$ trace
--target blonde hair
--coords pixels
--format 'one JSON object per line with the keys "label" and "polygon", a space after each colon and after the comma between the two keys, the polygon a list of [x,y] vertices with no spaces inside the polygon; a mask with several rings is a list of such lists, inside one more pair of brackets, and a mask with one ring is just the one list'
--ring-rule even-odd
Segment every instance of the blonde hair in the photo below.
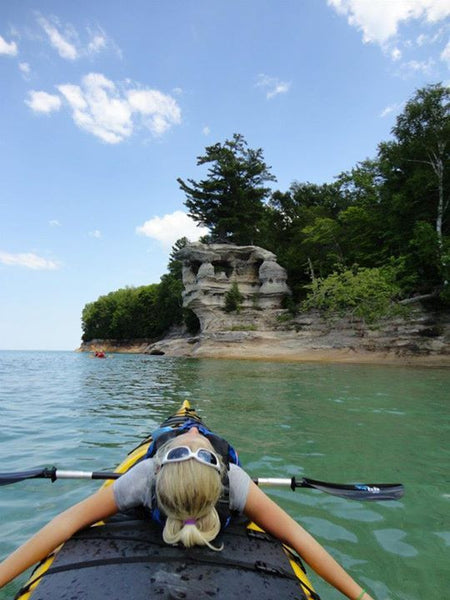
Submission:
{"label": "blonde hair", "polygon": [[[215,547],[210,543],[219,533],[221,526],[220,519],[215,506],[219,499],[222,492],[221,474],[216,470],[193,459],[166,464],[159,469],[156,478],[156,496],[159,507],[163,510],[167,517],[163,533],[163,538],[166,543],[172,545],[180,542],[186,547],[197,545],[206,545],[213,550],[220,551],[224,547]],[[159,463],[170,448],[180,445],[176,438],[163,445],[158,451],[156,458]],[[212,448],[209,442],[203,438],[200,440],[194,439],[182,445],[187,445],[193,450],[204,447]]]}

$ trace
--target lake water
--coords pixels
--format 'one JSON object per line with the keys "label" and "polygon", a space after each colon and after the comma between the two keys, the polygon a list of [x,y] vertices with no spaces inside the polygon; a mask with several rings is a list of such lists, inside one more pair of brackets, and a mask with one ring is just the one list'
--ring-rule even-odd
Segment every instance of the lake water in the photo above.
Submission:
{"label": "lake water", "polygon": [[[449,406],[450,370],[446,369],[182,359],[136,355],[112,355],[105,360],[93,359],[89,355],[66,352],[0,352],[0,471],[17,471],[45,465],[57,465],[59,469],[111,470],[135,444],[177,408],[185,398],[190,400],[210,427],[225,435],[239,449],[242,462],[252,476],[271,477],[305,476],[332,482],[402,482],[407,492],[401,501],[367,503],[341,499],[312,490],[270,490],[269,494],[312,533],[376,599],[418,600],[449,597],[450,534],[449,445]],[[94,482],[31,480],[0,488],[0,557],[4,557],[59,511],[89,494],[100,484]],[[324,600],[343,597],[313,574],[312,581]],[[0,600],[11,598],[27,577],[23,576],[0,591]]]}

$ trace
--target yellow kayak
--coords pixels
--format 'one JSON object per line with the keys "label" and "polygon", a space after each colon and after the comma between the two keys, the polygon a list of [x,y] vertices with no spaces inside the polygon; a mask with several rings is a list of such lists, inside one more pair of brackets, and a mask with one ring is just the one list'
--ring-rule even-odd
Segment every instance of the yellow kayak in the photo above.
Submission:
{"label": "yellow kayak", "polygon": [[[214,552],[206,547],[187,548],[167,545],[162,541],[161,528],[142,512],[119,514],[108,520],[78,532],[38,566],[15,599],[22,600],[60,600],[64,598],[78,600],[124,600],[173,599],[196,600],[233,599],[240,598],[264,600],[284,599],[315,600],[319,598],[308,579],[299,556],[253,524],[243,521],[230,524],[220,536],[225,546],[221,552]],[[149,437],[137,446],[116,469],[116,473],[124,473],[145,457],[153,438]],[[203,421],[186,400],[179,410],[162,424],[176,429],[189,419]],[[113,484],[110,479],[104,485]]]}

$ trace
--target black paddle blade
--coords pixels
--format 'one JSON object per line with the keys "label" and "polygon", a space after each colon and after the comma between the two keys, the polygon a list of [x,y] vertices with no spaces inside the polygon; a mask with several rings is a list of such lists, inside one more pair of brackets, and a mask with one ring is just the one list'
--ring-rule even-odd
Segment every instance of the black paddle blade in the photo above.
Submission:
{"label": "black paddle blade", "polygon": [[27,479],[40,478],[49,478],[53,480],[55,476],[55,468],[37,468],[27,471],[14,472],[4,473],[0,473],[0,486],[8,485],[22,481]]}
{"label": "black paddle blade", "polygon": [[350,484],[345,484],[331,483],[305,478],[300,481],[293,481],[295,487],[313,488],[329,494],[349,499],[367,501],[390,500],[396,500],[401,498],[404,494],[404,488],[402,484],[386,484],[374,483],[368,484],[364,483]]}

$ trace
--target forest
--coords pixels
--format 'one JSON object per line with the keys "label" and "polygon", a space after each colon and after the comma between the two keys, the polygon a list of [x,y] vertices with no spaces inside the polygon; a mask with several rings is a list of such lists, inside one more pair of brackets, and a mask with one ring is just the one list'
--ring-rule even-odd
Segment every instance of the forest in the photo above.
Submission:
{"label": "forest", "polygon": [[[229,243],[261,246],[275,253],[278,261],[287,271],[292,296],[286,297],[286,308],[293,314],[300,309],[316,309],[333,312],[350,312],[371,322],[421,298],[443,308],[450,305],[450,236],[448,218],[450,178],[450,88],[438,83],[416,90],[397,118],[390,139],[379,143],[376,156],[362,161],[349,171],[338,174],[332,183],[319,184],[294,181],[287,191],[274,190],[275,176],[264,160],[263,149],[251,149],[242,134],[235,133],[231,139],[206,147],[204,155],[197,158],[197,165],[208,166],[206,178],[199,180],[178,178],[179,187],[185,193],[185,205],[191,218],[209,229],[209,235],[201,240],[206,243]],[[82,313],[83,342],[95,339],[158,339],[172,326],[184,323],[191,332],[199,325],[192,312],[182,308],[181,264],[176,260],[176,251],[188,242],[184,237],[173,246],[167,272],[158,283],[114,291],[86,305]]]}

